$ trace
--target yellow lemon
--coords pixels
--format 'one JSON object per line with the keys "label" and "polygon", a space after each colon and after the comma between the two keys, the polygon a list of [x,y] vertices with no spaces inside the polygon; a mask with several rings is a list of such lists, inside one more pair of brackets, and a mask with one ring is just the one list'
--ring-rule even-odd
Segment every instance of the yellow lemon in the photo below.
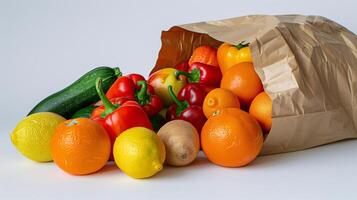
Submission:
{"label": "yellow lemon", "polygon": [[154,175],[162,169],[165,158],[165,147],[163,143],[159,138],[154,131],[143,127],[134,127],[127,130],[123,132],[117,137],[115,142],[113,148],[114,159],[118,167],[125,173],[130,176],[134,178],[146,178],[150,177]]}
{"label": "yellow lemon", "polygon": [[59,115],[54,113],[48,112],[40,112],[28,116],[18,123],[11,135],[11,140],[17,149],[26,157],[32,160],[39,162],[45,162],[52,161],[51,150],[51,139],[58,124],[66,120],[66,119]]}

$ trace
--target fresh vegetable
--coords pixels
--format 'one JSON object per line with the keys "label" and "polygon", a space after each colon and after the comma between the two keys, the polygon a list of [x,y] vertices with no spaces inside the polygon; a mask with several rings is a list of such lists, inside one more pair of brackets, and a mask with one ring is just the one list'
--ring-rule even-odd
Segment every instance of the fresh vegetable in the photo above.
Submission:
{"label": "fresh vegetable", "polygon": [[134,127],[127,130],[120,134],[116,140],[113,148],[113,152],[116,164],[123,172],[131,177],[136,178],[147,178],[152,176],[162,170],[166,155],[165,151],[165,147],[163,143],[153,130],[142,127]]}
{"label": "fresh vegetable", "polygon": [[152,124],[153,129],[156,133],[166,122],[166,120],[161,114],[157,114],[153,116],[150,116],[150,120]]}
{"label": "fresh vegetable", "polygon": [[163,107],[164,106],[162,101],[159,96],[154,94],[154,92],[150,93],[148,91],[148,85],[146,81],[141,80],[137,82],[137,85],[141,87],[136,93],[136,98],[137,102],[141,105],[145,112],[150,116],[156,115],[156,114],[160,112]]}
{"label": "fresh vegetable", "polygon": [[175,103],[170,106],[167,111],[166,115],[166,119],[169,121],[177,119],[179,119],[187,121],[194,125],[196,129],[200,132],[206,120],[206,117],[205,117],[202,109],[201,106],[195,105],[190,105],[187,100],[181,101],[180,101],[174,93],[171,86],[168,86],[168,90],[170,94],[171,97]]}
{"label": "fresh vegetable", "polygon": [[136,127],[144,127],[152,129],[151,123],[148,117],[145,112],[137,102],[133,101],[126,101],[120,105],[113,105],[104,94],[102,87],[102,81],[99,77],[96,82],[96,88],[105,109],[99,116],[96,114],[92,116],[92,119],[102,124],[108,133],[111,139],[112,143],[113,143],[118,135],[122,132],[129,128]]}
{"label": "fresh vegetable", "polygon": [[249,43],[246,43],[242,42],[237,45],[232,45],[227,43],[223,43],[218,49],[217,54],[217,59],[223,75],[228,69],[237,64],[244,62],[252,62],[251,52],[249,47]]}
{"label": "fresh vegetable", "polygon": [[65,121],[58,126],[52,138],[51,147],[51,152],[55,163],[63,170],[68,173],[75,175],[83,175],[92,173],[97,171],[104,167],[109,158],[111,150],[111,145],[109,137],[104,128],[100,125],[92,120],[85,118],[78,118]]}
{"label": "fresh vegetable", "polygon": [[223,75],[221,83],[221,87],[229,90],[233,92],[239,98],[241,105],[242,109],[248,110],[251,102],[259,93],[263,91],[263,86],[261,81],[259,77],[255,71],[252,63],[248,62],[243,62],[245,63],[240,63],[230,68],[227,73]]}
{"label": "fresh vegetable", "polygon": [[257,121],[250,115],[248,113],[237,108],[226,108],[216,113],[214,116],[209,118],[202,129],[201,136],[201,145],[205,154],[210,161],[218,165],[228,167],[241,167],[246,165],[253,161],[259,153],[263,145],[263,138],[262,131]]}
{"label": "fresh vegetable", "polygon": [[187,72],[189,67],[188,60],[184,61],[176,66],[175,69],[181,71]]}
{"label": "fresh vegetable", "polygon": [[158,131],[158,135],[163,142],[166,148],[166,162],[171,165],[176,166],[184,166],[189,164],[195,160],[199,152],[200,146],[199,134],[196,129],[191,123],[181,120],[174,120],[167,123]]}
{"label": "fresh vegetable", "polygon": [[212,47],[207,45],[203,45],[196,48],[193,52],[189,60],[189,63],[190,67],[193,63],[197,62],[206,64],[211,65],[217,67],[219,67],[217,59],[217,51],[216,49]]}
{"label": "fresh vegetable", "polygon": [[120,77],[117,80],[108,91],[106,95],[109,99],[114,98],[124,98],[128,99],[135,100],[142,106],[145,111],[150,116],[157,114],[163,107],[163,103],[161,99],[156,95],[152,86],[147,84],[144,77],[138,74],[128,74],[130,75]]}
{"label": "fresh vegetable", "polygon": [[213,116],[216,112],[225,108],[233,107],[236,108],[240,108],[240,103],[238,97],[232,92],[226,89],[222,88],[216,88],[208,93],[204,100],[203,106],[203,110],[206,117],[209,118]]}
{"label": "fresh vegetable", "polygon": [[[131,79],[136,87],[136,90],[140,90],[141,86],[137,83],[140,81],[146,81],[144,77],[142,75],[133,73],[134,74],[131,74],[125,75]],[[148,93],[153,94],[154,92],[154,90],[152,86],[151,85],[147,85],[147,91]]]}
{"label": "fresh vegetable", "polygon": [[107,98],[112,99],[110,98],[123,97],[128,98],[134,100],[135,98],[136,85],[135,84],[131,78],[126,76],[122,76],[118,78],[109,89],[106,94]]}
{"label": "fresh vegetable", "polygon": [[177,97],[180,101],[184,101],[185,100],[191,105],[195,105],[202,106],[206,95],[212,89],[208,87],[200,84],[194,83],[188,83],[180,90],[177,96]]}
{"label": "fresh vegetable", "polygon": [[188,69],[188,72],[180,71],[176,71],[175,74],[177,77],[181,75],[186,76],[188,80],[188,82],[193,83],[199,83],[207,86],[214,87],[219,87],[222,78],[222,74],[219,68],[209,65],[201,63],[192,63]]}
{"label": "fresh vegetable", "polygon": [[28,116],[19,122],[16,126],[11,135],[11,141],[18,151],[26,157],[34,161],[39,162],[47,162],[52,161],[51,148],[51,139],[56,128],[59,124],[66,120],[66,119],[59,115],[54,113],[48,112],[39,112]]}
{"label": "fresh vegetable", "polygon": [[176,69],[172,68],[165,68],[160,70],[159,70],[150,75],[149,79],[148,80],[148,84],[154,87],[155,92],[161,99],[164,103],[165,106],[170,106],[173,102],[173,101],[170,96],[168,90],[168,86],[171,85],[174,93],[176,96],[182,87],[183,88],[186,83],[186,79],[184,76],[180,76],[176,77],[175,74]]}
{"label": "fresh vegetable", "polygon": [[[100,100],[100,104],[98,104],[98,107],[97,107],[92,111],[90,119],[91,118],[100,117],[100,116],[105,110],[105,108],[102,102]],[[130,98],[122,97],[115,97],[117,98],[113,98],[109,100],[112,104],[119,106],[121,105],[127,101],[131,100]]]}
{"label": "fresh vegetable", "polygon": [[103,90],[107,91],[112,84],[121,74],[119,68],[99,67],[92,70],[85,74],[76,81],[67,87],[60,91],[56,93],[51,95],[43,100],[39,103],[30,111],[28,115],[39,112],[53,112],[58,114],[66,118],[70,118],[75,112],[84,107],[91,105],[99,100],[95,87],[95,80],[100,77],[103,81]]}
{"label": "fresh vegetable", "polygon": [[80,118],[90,118],[93,111],[97,106],[93,105],[89,105],[89,106],[83,108],[79,110],[72,115],[71,119]]}

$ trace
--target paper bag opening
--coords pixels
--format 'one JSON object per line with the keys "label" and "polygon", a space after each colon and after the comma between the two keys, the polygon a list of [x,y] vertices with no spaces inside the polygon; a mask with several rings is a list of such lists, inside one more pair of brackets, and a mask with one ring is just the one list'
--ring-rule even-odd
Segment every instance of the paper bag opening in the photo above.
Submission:
{"label": "paper bag opening", "polygon": [[262,81],[265,90],[271,98],[273,103],[272,118],[272,128],[264,144],[261,154],[273,154],[301,150],[345,139],[357,137],[357,36],[340,25],[326,18],[317,16],[287,15],[272,16],[260,15],[254,15],[223,20],[204,22],[175,26],[167,31],[163,31],[161,36],[162,44],[156,64],[151,73],[162,68],[173,67],[189,58],[195,48],[201,45],[209,45],[216,48],[223,42],[237,44],[242,41],[249,41],[256,72]]}

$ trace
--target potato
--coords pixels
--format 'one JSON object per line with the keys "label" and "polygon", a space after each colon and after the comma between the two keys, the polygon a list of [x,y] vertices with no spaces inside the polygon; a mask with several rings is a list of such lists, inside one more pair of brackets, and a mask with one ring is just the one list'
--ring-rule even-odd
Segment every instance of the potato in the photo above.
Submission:
{"label": "potato", "polygon": [[195,127],[191,123],[181,120],[174,120],[167,123],[158,131],[158,135],[165,145],[166,149],[166,160],[167,164],[175,166],[184,166],[189,164],[195,160],[198,154],[200,146],[199,135]]}

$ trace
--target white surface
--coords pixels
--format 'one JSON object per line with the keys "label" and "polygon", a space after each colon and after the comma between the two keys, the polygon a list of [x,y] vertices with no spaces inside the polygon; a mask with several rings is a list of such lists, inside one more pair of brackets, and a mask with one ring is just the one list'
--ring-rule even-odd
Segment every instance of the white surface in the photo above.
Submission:
{"label": "white surface", "polygon": [[167,29],[173,25],[208,20],[220,19],[250,14],[290,14],[294,13],[320,15],[328,17],[342,24],[357,33],[357,25],[355,18],[356,1],[302,1],[271,0],[229,1],[149,1],[145,2],[129,1],[80,1],[34,1],[0,0],[0,66],[1,70],[0,89],[1,93],[0,104],[0,199],[98,199],[104,197],[114,199],[157,199],[161,198],[174,199],[283,199],[356,199],[355,187],[357,176],[357,140],[351,140],[304,151],[279,155],[260,157],[250,166],[239,169],[222,168],[211,164],[202,157],[190,166],[183,168],[166,167],[160,174],[148,180],[134,180],[124,175],[113,165],[109,165],[102,171],[94,175],[78,177],[68,175],[62,172],[52,163],[40,164],[27,160],[18,153],[10,143],[9,134],[16,124],[39,100],[67,85],[93,67],[103,65],[120,66],[124,72],[140,72],[147,74],[154,63],[160,46],[160,36],[161,30]]}

